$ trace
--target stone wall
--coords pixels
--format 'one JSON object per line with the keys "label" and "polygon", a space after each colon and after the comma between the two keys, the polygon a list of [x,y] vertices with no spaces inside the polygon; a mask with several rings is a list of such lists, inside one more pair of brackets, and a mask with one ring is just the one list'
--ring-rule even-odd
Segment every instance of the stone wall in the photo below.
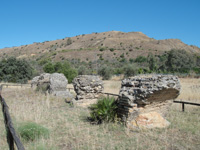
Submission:
{"label": "stone wall", "polygon": [[[142,115],[151,116],[151,120],[153,120],[153,116],[148,114],[148,113],[160,115],[161,116],[156,118],[161,118],[165,116],[172,101],[174,99],[179,95],[180,91],[180,84],[179,80],[177,76],[167,75],[153,75],[151,76],[138,76],[129,78],[122,81],[121,87],[119,95],[120,95],[119,99],[118,116],[123,119],[122,120],[126,122],[128,126],[140,126],[136,123],[141,114]],[[147,124],[150,120],[146,117],[146,123],[143,119],[143,124]],[[167,121],[165,120],[166,125],[168,125]],[[152,124],[150,127],[153,126]]]}
{"label": "stone wall", "polygon": [[98,98],[99,94],[100,93],[102,92],[104,88],[103,86],[103,82],[100,78],[99,76],[89,75],[80,75],[76,77],[73,81],[73,83],[74,89],[77,95],[76,98],[77,100],[84,99],[91,99]]}

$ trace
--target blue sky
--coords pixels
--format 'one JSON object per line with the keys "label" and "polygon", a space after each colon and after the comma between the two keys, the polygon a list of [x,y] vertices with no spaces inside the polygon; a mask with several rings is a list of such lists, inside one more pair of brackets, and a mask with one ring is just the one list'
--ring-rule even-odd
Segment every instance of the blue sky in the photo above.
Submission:
{"label": "blue sky", "polygon": [[140,31],[152,38],[159,39],[163,39],[176,38],[182,40],[185,44],[200,46],[200,0],[97,0],[30,0],[0,0],[0,48],[24,45],[33,43],[34,42],[40,42],[53,40],[84,34],[88,34],[94,32],[102,32],[115,30],[125,32]]}

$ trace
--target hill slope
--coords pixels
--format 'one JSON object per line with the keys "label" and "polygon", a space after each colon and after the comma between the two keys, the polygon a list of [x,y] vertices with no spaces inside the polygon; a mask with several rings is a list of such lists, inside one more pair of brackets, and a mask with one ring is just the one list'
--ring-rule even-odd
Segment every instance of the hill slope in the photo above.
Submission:
{"label": "hill slope", "polygon": [[131,32],[127,33],[116,31],[111,31],[109,32],[95,33],[84,35],[79,35],[74,37],[51,41],[47,41],[40,43],[34,43],[29,45],[25,45],[17,47],[15,47],[0,49],[0,56],[1,58],[9,56],[15,56],[21,58],[40,59],[43,57],[48,57],[56,61],[60,60],[69,59],[79,59],[83,61],[87,60],[108,59],[115,59],[121,56],[127,58],[134,58],[140,55],[146,56],[150,52],[154,54],[160,54],[166,51],[173,49],[184,49],[189,52],[196,53],[200,53],[200,48],[194,46],[190,46],[177,39],[173,39],[157,40],[150,38],[144,34],[140,32]]}

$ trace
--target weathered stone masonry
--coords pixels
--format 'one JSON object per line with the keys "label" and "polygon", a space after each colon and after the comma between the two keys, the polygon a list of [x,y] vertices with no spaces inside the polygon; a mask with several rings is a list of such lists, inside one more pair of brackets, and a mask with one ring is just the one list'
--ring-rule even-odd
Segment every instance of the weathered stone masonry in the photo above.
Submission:
{"label": "weathered stone masonry", "polygon": [[[151,112],[155,112],[160,114],[159,118],[160,118],[166,114],[171,100],[175,99],[179,94],[180,90],[180,84],[179,80],[177,76],[169,75],[153,75],[148,77],[146,76],[138,76],[129,78],[122,81],[121,88],[119,95],[120,95],[119,101],[118,116],[129,126],[135,126],[135,121],[137,125],[137,118],[142,114],[149,113],[154,114],[156,114]],[[148,123],[152,121],[147,119],[146,117],[146,121],[143,117],[143,124],[146,124],[148,128]],[[150,129],[153,125],[151,123]]]}

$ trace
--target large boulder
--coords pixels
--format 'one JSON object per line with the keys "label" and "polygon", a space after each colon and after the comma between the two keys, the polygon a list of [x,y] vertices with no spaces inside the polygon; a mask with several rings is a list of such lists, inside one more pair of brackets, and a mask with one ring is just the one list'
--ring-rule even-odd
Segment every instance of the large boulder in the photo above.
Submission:
{"label": "large boulder", "polygon": [[54,73],[50,75],[49,81],[50,85],[49,92],[54,94],[55,92],[60,91],[66,91],[66,86],[67,88],[68,81],[64,75],[65,74],[56,73]]}
{"label": "large boulder", "polygon": [[[146,114],[150,113],[155,112],[160,114],[158,118],[164,117],[168,111],[168,109],[173,99],[174,99],[179,96],[180,90],[180,84],[179,80],[177,76],[169,75],[153,75],[151,76],[138,76],[129,78],[122,81],[120,93],[118,110],[118,116],[122,118],[122,120],[126,122],[128,126],[132,126],[133,122],[137,122],[137,118],[140,118],[141,114]],[[167,121],[164,121],[166,126],[168,125]],[[146,115],[148,116],[152,116],[152,114],[150,115]],[[148,118],[147,121],[148,123]]]}
{"label": "large boulder", "polygon": [[66,89],[67,87],[68,81],[64,75],[60,73],[55,73],[51,74],[47,73],[44,73],[32,79],[31,84],[31,85],[35,85],[37,90],[49,93],[50,94],[58,97],[62,97],[66,99],[66,101],[74,100],[73,99],[73,95]]}
{"label": "large boulder", "polygon": [[76,98],[77,100],[84,99],[91,99],[98,98],[99,94],[100,93],[102,92],[104,88],[103,86],[103,82],[100,78],[99,76],[89,75],[80,75],[76,77],[73,81],[73,83],[74,89],[77,95]]}

